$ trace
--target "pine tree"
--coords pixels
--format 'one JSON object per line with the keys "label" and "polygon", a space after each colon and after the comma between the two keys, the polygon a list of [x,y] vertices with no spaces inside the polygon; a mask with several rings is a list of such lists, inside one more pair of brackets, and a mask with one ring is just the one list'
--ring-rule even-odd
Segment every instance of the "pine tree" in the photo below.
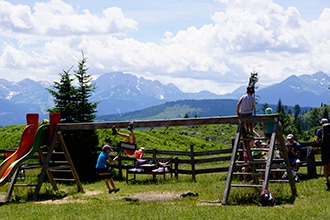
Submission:
{"label": "pine tree", "polygon": [[[88,75],[86,65],[87,59],[83,56],[81,61],[78,62],[78,69],[74,71],[74,75],[78,82],[77,81],[78,86],[74,87],[69,71],[64,71],[60,76],[60,82],[54,82],[54,90],[47,90],[53,95],[54,99],[55,107],[48,110],[52,112],[60,112],[62,121],[67,123],[84,122],[92,122],[95,118],[95,114],[98,103],[96,102],[90,102],[89,98],[90,98],[95,89],[95,85],[91,83],[92,80],[91,75]],[[70,153],[70,155],[75,165],[79,176],[82,181],[93,180],[95,179],[94,171],[95,163],[97,156],[95,148],[98,144],[98,138],[95,130],[88,130],[86,131],[68,131],[63,133],[64,139]]]}
{"label": "pine tree", "polygon": [[62,121],[65,122],[70,123],[75,122],[75,110],[77,106],[77,103],[76,98],[77,92],[76,88],[72,85],[73,79],[70,78],[69,70],[67,71],[63,71],[63,73],[59,74],[60,76],[60,81],[58,82],[54,82],[53,90],[51,89],[47,89],[54,98],[55,107],[53,108],[48,109],[48,112],[60,112]]}

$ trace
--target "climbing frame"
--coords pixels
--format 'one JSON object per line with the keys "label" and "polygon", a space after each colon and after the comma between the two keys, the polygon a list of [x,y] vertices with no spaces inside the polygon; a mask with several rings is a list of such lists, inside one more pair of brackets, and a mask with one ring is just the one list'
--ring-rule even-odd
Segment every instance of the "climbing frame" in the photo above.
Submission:
{"label": "climbing frame", "polygon": [[[262,190],[267,189],[270,180],[270,176],[271,172],[279,172],[277,171],[287,172],[289,180],[279,180],[279,182],[288,182],[290,185],[293,197],[297,194],[296,190],[295,183],[290,167],[290,165],[283,137],[281,130],[281,125],[277,117],[274,117],[274,126],[272,134],[270,139],[263,137],[258,137],[248,138],[246,132],[244,128],[244,122],[240,121],[238,125],[233,146],[231,160],[222,201],[224,205],[228,204],[228,199],[231,187],[244,187],[261,188]],[[272,169],[272,164],[274,161],[274,151],[278,141],[279,150],[282,152],[284,165],[284,169]],[[234,175],[252,175],[252,182],[246,183],[237,184],[233,184],[232,181]],[[256,148],[251,148],[250,145],[251,141],[254,143],[262,140],[269,141],[269,147],[260,149]],[[239,154],[239,147],[242,142],[245,147],[246,153],[248,157],[248,161],[239,161],[238,152]],[[252,155],[252,151],[268,151],[268,155],[267,159],[254,159]],[[251,172],[234,172],[241,166],[251,167]],[[257,164],[264,164],[266,168],[262,169],[256,167]],[[260,180],[260,176],[262,176],[264,180]]]}

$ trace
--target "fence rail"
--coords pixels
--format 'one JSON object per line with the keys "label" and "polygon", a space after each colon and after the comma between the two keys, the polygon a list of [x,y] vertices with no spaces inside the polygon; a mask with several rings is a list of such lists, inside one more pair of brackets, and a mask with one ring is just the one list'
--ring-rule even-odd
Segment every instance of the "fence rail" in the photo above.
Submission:
{"label": "fence rail", "polygon": [[[214,173],[227,172],[229,167],[229,163],[224,162],[230,162],[232,150],[231,146],[225,149],[199,151],[195,152],[194,146],[192,144],[190,147],[190,151],[161,150],[155,149],[151,149],[146,151],[145,156],[147,158],[162,158],[166,157],[173,158],[174,167],[173,171],[177,179],[180,174],[191,175],[194,182],[196,180],[196,175],[203,174]],[[118,169],[120,178],[123,179],[123,170],[125,170],[127,166],[132,166],[134,159],[130,158],[121,153],[119,161],[112,166]],[[15,149],[0,149],[0,160],[6,159],[9,155],[15,151]],[[319,154],[319,149],[317,145],[313,142],[309,142],[307,143],[301,143],[302,146],[312,146],[316,154]],[[205,168],[205,166],[202,168],[195,165],[200,165],[202,164],[209,164],[209,167]],[[36,154],[30,159],[37,159],[40,157]],[[114,151],[120,152],[118,148],[114,147]],[[316,161],[316,165],[320,166],[319,161]]]}

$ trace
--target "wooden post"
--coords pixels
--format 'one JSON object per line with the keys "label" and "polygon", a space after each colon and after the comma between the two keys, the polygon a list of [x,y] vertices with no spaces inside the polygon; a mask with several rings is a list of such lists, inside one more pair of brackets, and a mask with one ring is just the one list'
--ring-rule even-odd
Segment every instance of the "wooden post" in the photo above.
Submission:
{"label": "wooden post", "polygon": [[190,154],[191,160],[192,174],[192,178],[194,182],[196,182],[196,178],[195,167],[194,152],[194,146],[192,143],[190,146]]}
{"label": "wooden post", "polygon": [[174,166],[175,172],[174,170],[175,174],[175,178],[178,179],[178,157],[175,157],[174,160]]}
{"label": "wooden post", "polygon": [[239,123],[237,128],[235,140],[232,151],[231,159],[229,168],[228,172],[228,176],[226,182],[226,184],[222,201],[222,204],[225,205],[228,203],[228,199],[230,191],[231,184],[233,171],[234,169],[237,153],[240,140],[241,133],[242,129],[242,123]]}
{"label": "wooden post", "polygon": [[[157,151],[156,148],[153,148],[152,153],[153,157],[152,155],[152,160],[155,161],[157,160],[155,160],[157,155]],[[156,179],[156,174],[153,174],[153,180],[155,183]]]}
{"label": "wooden post", "polygon": [[121,154],[121,149],[117,148],[118,159],[117,161],[118,165],[118,169],[119,175],[118,173],[120,181],[124,180],[123,179],[122,163]]}

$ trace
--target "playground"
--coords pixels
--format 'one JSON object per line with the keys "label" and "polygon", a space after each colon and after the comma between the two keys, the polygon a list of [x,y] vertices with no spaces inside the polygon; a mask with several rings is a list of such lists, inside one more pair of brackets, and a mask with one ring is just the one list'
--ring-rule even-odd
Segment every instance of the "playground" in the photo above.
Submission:
{"label": "playground", "polygon": [[[36,195],[34,205],[52,205],[53,208],[59,206],[76,204],[80,207],[91,206],[97,201],[116,208],[111,210],[121,216],[117,211],[128,212],[118,207],[121,205],[130,205],[133,211],[142,205],[149,208],[155,206],[176,210],[191,205],[198,207],[216,207],[226,205],[223,200],[229,199],[229,203],[235,206],[239,204],[257,204],[256,199],[263,185],[258,186],[259,191],[252,188],[240,187],[233,188],[229,195],[228,188],[228,172],[203,174],[195,176],[196,180],[193,182],[190,175],[180,175],[180,178],[168,178],[165,180],[158,178],[156,183],[149,177],[139,178],[136,182],[128,184],[123,181],[117,182],[121,189],[121,192],[115,195],[111,195],[104,193],[104,182],[99,182],[91,184],[81,184],[78,176],[78,181],[74,181],[73,187],[70,185],[54,183],[50,179],[50,183],[43,183],[40,179],[47,175],[47,167],[43,166],[39,178],[36,185],[31,187],[30,194]],[[292,188],[290,184],[276,183],[272,183],[270,187],[280,202],[276,205],[284,209],[290,209],[291,214],[293,208],[305,203],[307,198],[313,199],[313,196],[317,195],[321,198],[327,199],[323,193],[314,193],[317,187],[313,188],[309,187],[310,184],[322,186],[322,179],[320,178],[301,182],[294,185],[298,196],[292,201]],[[154,121],[153,122],[145,121],[137,122],[136,127],[149,127],[151,123],[159,127],[164,126],[169,126],[199,124],[215,124],[228,123],[237,124],[237,118],[222,118],[211,118],[194,120]],[[3,168],[2,179],[8,179],[2,182],[2,188],[8,189],[15,178],[11,178],[18,174],[19,167],[31,157],[30,151],[25,151],[21,155],[14,160],[4,170],[4,165],[0,167]],[[27,146],[31,150],[34,145],[43,145],[48,142],[50,149],[54,140],[54,134],[52,139],[50,130],[52,122],[50,125],[40,126],[37,131],[46,126],[42,136],[47,138],[37,138],[37,144],[35,140],[29,140],[33,135],[24,130],[18,152],[21,146]],[[44,184],[51,191],[58,191],[53,196],[38,198],[35,188],[38,188],[38,184]],[[95,129],[113,126],[113,123],[96,123],[94,124],[83,124],[75,125],[82,129]],[[24,198],[24,195],[20,195],[21,190],[12,188],[16,191],[14,195],[14,204],[24,207],[28,207],[29,201],[17,204],[17,198]],[[166,214],[162,211],[149,213],[150,215],[157,216],[164,215],[164,220],[177,215],[172,214]],[[78,129],[66,124],[59,123],[56,127],[63,132],[69,129]],[[115,127],[122,127],[127,126],[127,122],[117,122]],[[30,123],[31,133],[38,134],[33,123]],[[183,197],[187,192],[198,193],[198,196],[191,196]],[[222,208],[225,210],[211,211],[220,214],[224,211],[233,208]],[[8,193],[10,190],[5,195],[1,194],[5,201],[8,197]],[[10,203],[3,203],[3,208],[10,206]],[[190,210],[192,214],[197,210],[203,210],[203,208],[198,208],[195,210]],[[301,216],[307,215],[307,212],[299,212]],[[187,212],[190,208],[186,208],[183,212],[190,216]],[[314,205],[323,206],[317,201]],[[61,141],[61,136],[55,138]],[[256,120],[265,120],[265,118],[260,118]],[[317,189],[322,192],[321,186]],[[145,213],[144,216],[152,217]],[[257,206],[253,205],[251,206],[257,209]],[[242,214],[245,212],[237,211]],[[47,162],[47,154],[45,158]],[[228,197],[224,197],[226,193]],[[167,207],[171,204],[171,208]],[[90,216],[85,212],[86,216]],[[205,215],[210,217],[213,215]],[[260,211],[262,216],[263,211]]]}

